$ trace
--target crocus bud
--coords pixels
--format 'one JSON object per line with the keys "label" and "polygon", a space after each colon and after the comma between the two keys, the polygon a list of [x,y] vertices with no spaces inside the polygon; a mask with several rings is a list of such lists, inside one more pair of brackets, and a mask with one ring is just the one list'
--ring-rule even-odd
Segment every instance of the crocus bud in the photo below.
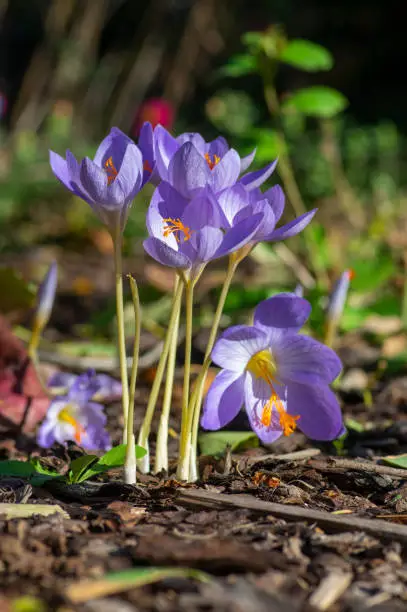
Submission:
{"label": "crocus bud", "polygon": [[326,313],[326,331],[325,342],[328,346],[332,346],[334,342],[338,326],[343,313],[347,297],[350,281],[353,277],[353,270],[347,269],[342,274],[335,284],[329,297],[329,301]]}
{"label": "crocus bud", "polygon": [[34,327],[38,327],[40,331],[46,326],[49,320],[52,310],[55,298],[57,283],[57,279],[58,271],[57,264],[54,260],[51,264],[42,282],[39,287],[37,294],[37,301],[34,319]]}

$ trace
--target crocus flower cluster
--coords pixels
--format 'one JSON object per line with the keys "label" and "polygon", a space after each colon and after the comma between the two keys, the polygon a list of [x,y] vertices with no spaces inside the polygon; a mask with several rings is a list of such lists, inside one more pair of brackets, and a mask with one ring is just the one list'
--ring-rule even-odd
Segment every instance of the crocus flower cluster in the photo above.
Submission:
{"label": "crocus flower cluster", "polygon": [[332,440],[341,435],[343,428],[341,413],[336,397],[329,386],[341,371],[341,363],[334,351],[309,337],[298,333],[299,328],[305,323],[310,313],[310,304],[304,299],[291,294],[281,294],[260,303],[254,312],[254,326],[239,325],[227,329],[217,341],[212,352],[212,360],[223,369],[216,377],[206,398],[202,422],[203,427],[210,430],[221,428],[235,418],[244,404],[252,427],[262,442],[271,443],[282,435],[289,435],[298,427],[309,437],[316,440]]}
{"label": "crocus flower cluster", "polygon": [[43,447],[48,448],[55,442],[64,444],[68,441],[75,441],[78,445],[90,450],[108,450],[111,446],[110,436],[105,428],[106,418],[103,405],[96,403],[94,399],[111,394],[112,382],[91,371],[79,376],[56,374],[50,381],[50,388],[61,388],[65,393],[54,398],[50,405],[45,419],[41,425],[37,437],[38,444]]}
{"label": "crocus flower cluster", "polygon": [[[242,158],[221,136],[208,142],[198,133],[185,133],[175,138],[162,126],[143,123],[137,144],[115,127],[103,141],[92,160],[85,158],[79,163],[69,150],[64,159],[52,151],[50,159],[54,173],[70,192],[86,201],[110,231],[115,245],[116,297],[122,397],[128,454],[125,473],[127,482],[135,482],[133,425],[128,397],[134,397],[137,362],[135,358],[129,393],[124,336],[121,258],[121,239],[134,197],[148,181],[155,186],[146,218],[148,236],[144,242],[145,251],[159,263],[174,270],[177,278],[167,333],[139,437],[148,451],[148,436],[163,377],[166,371],[165,401],[158,435],[157,466],[166,467],[166,443],[182,292],[186,293],[186,327],[183,407],[178,478],[195,479],[197,432],[205,380],[211,358],[221,369],[207,395],[202,423],[206,429],[218,429],[233,419],[244,404],[252,426],[262,441],[271,442],[282,434],[289,435],[297,426],[311,438],[330,440],[340,435],[343,426],[338,403],[329,386],[341,369],[340,361],[332,350],[298,332],[311,311],[308,302],[293,294],[282,294],[260,304],[255,310],[254,325],[231,327],[215,342],[225,300],[237,265],[260,242],[274,242],[295,236],[309,224],[316,211],[312,210],[278,227],[286,203],[282,189],[277,185],[263,191],[262,186],[275,170],[275,161],[256,171],[249,171],[256,151]],[[79,379],[53,380],[56,385],[69,385],[67,396],[56,398],[39,434],[46,446],[54,440],[75,439],[88,447],[96,442],[100,449],[106,442],[102,415],[93,402],[95,393],[105,387],[100,378]],[[205,355],[205,362],[190,395],[190,361],[193,315],[193,291],[207,263],[223,257],[228,257],[228,270],[216,312]],[[132,284],[136,316],[140,316],[138,297]],[[146,454],[142,468],[149,470],[149,453]]]}

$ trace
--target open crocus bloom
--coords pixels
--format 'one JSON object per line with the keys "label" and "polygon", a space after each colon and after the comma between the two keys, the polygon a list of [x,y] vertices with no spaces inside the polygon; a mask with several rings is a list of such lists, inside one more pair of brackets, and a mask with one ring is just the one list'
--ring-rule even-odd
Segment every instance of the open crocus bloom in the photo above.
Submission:
{"label": "open crocus bloom", "polygon": [[[117,128],[112,128],[111,132],[100,144],[93,161],[86,157],[79,163],[71,152],[67,150],[65,159],[50,150],[50,164],[55,175],[65,187],[88,203],[111,232],[115,232],[118,227],[123,232],[127,219],[130,205],[135,196],[140,190],[146,177],[143,162],[142,154],[134,142]],[[144,139],[148,142],[148,127]]]}
{"label": "open crocus bloom", "polygon": [[341,362],[332,350],[309,337],[297,334],[299,329],[309,316],[310,306],[307,301],[292,294],[280,294],[259,304],[255,311],[254,326],[239,325],[227,329],[216,343],[212,352],[212,359],[222,369],[213,382],[206,398],[202,420],[202,425],[205,429],[214,430],[221,428],[233,419],[244,404],[253,430],[263,442],[271,443],[283,434],[288,436],[298,427],[309,437],[316,440],[332,440],[344,433],[341,412],[336,398],[329,386],[341,371]]}
{"label": "open crocus bloom", "polygon": [[[92,382],[92,386],[94,393],[91,398],[93,401],[109,403],[121,399],[122,395],[122,386],[119,381],[106,374],[97,374],[91,369],[88,374]],[[78,379],[78,375],[68,372],[57,372],[48,379],[47,385],[53,393],[60,395],[65,395]]]}
{"label": "open crocus bloom", "polygon": [[94,381],[92,373],[80,375],[69,389],[67,395],[58,397],[52,401],[45,418],[39,429],[37,436],[37,443],[44,448],[50,448],[55,441],[62,444],[69,440],[75,441],[79,445],[86,449],[93,450],[107,450],[111,448],[110,437],[105,429],[106,419],[102,405],[90,401],[99,388],[99,384]]}
{"label": "open crocus bloom", "polygon": [[212,191],[206,189],[190,200],[184,198],[168,183],[163,182],[155,191],[147,213],[147,225],[149,236],[144,242],[144,247],[148,254],[161,264],[179,269],[190,271],[193,278],[207,262],[237,250],[247,244],[262,222],[262,214],[254,215],[243,220],[229,231],[225,231],[223,227],[223,215],[217,200]]}

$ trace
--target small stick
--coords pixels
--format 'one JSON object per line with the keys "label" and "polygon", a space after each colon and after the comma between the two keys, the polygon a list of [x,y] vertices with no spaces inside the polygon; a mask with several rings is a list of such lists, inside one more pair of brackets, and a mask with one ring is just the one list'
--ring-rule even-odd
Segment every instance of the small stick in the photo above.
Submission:
{"label": "small stick", "polygon": [[347,531],[362,531],[374,537],[400,541],[407,544],[407,527],[403,525],[388,523],[382,520],[370,519],[344,515],[340,516],[317,510],[296,506],[287,505],[259,500],[249,495],[230,495],[210,492],[205,490],[180,488],[177,493],[177,502],[207,507],[229,507],[242,508],[272,515],[290,521],[314,523],[325,529],[342,532]]}
{"label": "small stick", "polygon": [[309,459],[318,455],[321,453],[320,449],[314,448],[305,449],[284,454],[269,454],[261,456],[246,459],[246,464],[249,468],[259,463],[266,463],[276,461],[289,461],[304,460]]}
{"label": "small stick", "polygon": [[336,568],[323,578],[321,582],[310,598],[309,601],[310,606],[314,609],[322,612],[330,608],[344,593],[352,582],[352,573],[344,571]]}
{"label": "small stick", "polygon": [[333,472],[341,472],[344,470],[360,471],[371,472],[379,474],[388,475],[394,478],[403,479],[407,479],[407,470],[384,465],[379,465],[369,461],[360,461],[351,459],[339,458],[328,458],[328,462],[321,459],[313,460],[312,459],[307,463],[310,467],[324,471]]}

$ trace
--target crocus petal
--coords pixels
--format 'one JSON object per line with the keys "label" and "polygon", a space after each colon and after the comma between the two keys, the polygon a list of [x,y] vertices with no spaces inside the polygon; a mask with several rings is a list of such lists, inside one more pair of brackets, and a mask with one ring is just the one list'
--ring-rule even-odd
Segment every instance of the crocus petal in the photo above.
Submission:
{"label": "crocus petal", "polygon": [[69,389],[67,396],[69,401],[74,402],[80,406],[85,406],[89,401],[97,392],[99,390],[100,384],[97,379],[93,370],[90,370],[77,377],[74,383]]}
{"label": "crocus petal", "polygon": [[80,179],[86,191],[97,205],[102,204],[106,201],[106,196],[108,184],[108,177],[105,171],[88,158],[84,158],[81,163],[80,170]]}
{"label": "crocus petal", "polygon": [[107,137],[102,141],[97,150],[94,159],[95,164],[100,167],[103,168],[107,160],[112,157],[115,167],[119,171],[121,164],[127,148],[127,146],[131,145],[135,146],[131,138],[124,133],[117,127],[113,127]]}
{"label": "crocus petal", "polygon": [[42,329],[47,324],[52,311],[56,293],[58,277],[58,269],[57,264],[54,260],[51,264],[38,290],[37,297],[37,302],[34,320],[37,325]]}
{"label": "crocus petal", "polygon": [[[264,408],[270,399],[271,391],[270,386],[262,379],[254,376],[248,373],[246,376],[245,387],[245,405],[251,426],[256,435],[265,443],[272,443],[282,435],[282,428],[279,421],[279,414],[274,407],[271,412],[271,418],[269,426],[264,425],[261,421]],[[282,404],[285,408],[286,404],[283,397],[280,397]]]}
{"label": "crocus petal", "polygon": [[203,190],[190,201],[188,205],[184,207],[183,211],[180,216],[184,225],[193,230],[198,230],[208,226],[220,228],[224,226],[225,219],[224,215],[214,194],[209,188]]}
{"label": "crocus petal", "polygon": [[272,232],[275,227],[275,219],[273,211],[266,199],[256,201],[252,206],[248,206],[237,213],[234,219],[234,224],[237,224],[246,218],[251,218],[255,215],[261,214],[262,220],[252,238],[253,243],[257,243],[263,240]]}
{"label": "crocus petal", "polygon": [[267,199],[273,211],[276,224],[279,221],[283,213],[285,205],[285,198],[284,193],[282,189],[279,185],[275,185],[269,189],[262,195],[262,200],[263,198]]}
{"label": "crocus petal", "polygon": [[[223,238],[223,234],[220,229],[213,227],[205,227],[193,233],[190,241],[188,241],[195,250],[194,264],[198,263],[199,264],[207,262],[211,260],[222,242]],[[188,252],[186,252],[182,249],[184,253],[188,255]]]}
{"label": "crocus petal", "polygon": [[130,203],[139,191],[142,185],[143,175],[143,164],[142,155],[138,147],[134,144],[129,144],[126,149],[122,159],[121,165],[117,175],[107,190],[107,197],[112,198],[113,202],[126,204]]}
{"label": "crocus petal", "polygon": [[248,206],[248,193],[243,185],[237,184],[221,192],[218,196],[218,202],[227,220],[229,226],[232,226],[235,216],[244,208]]}
{"label": "crocus petal", "polygon": [[242,176],[239,182],[243,184],[248,191],[259,187],[270,177],[274,170],[277,164],[277,160],[276,160],[260,170],[248,173],[246,175]]}
{"label": "crocus petal", "polygon": [[43,448],[50,448],[54,444],[55,440],[54,427],[55,427],[54,423],[49,421],[45,419],[39,428],[37,434],[37,444]]}
{"label": "crocus petal", "polygon": [[225,156],[229,149],[228,143],[227,143],[226,139],[220,136],[215,139],[209,143],[208,142],[207,148],[207,152],[212,160],[215,155],[221,159]]}
{"label": "crocus petal", "polygon": [[204,138],[198,133],[191,132],[187,132],[182,134],[176,139],[180,146],[187,142],[191,142],[198,151],[202,155],[204,155],[206,151],[206,144]]}
{"label": "crocus petal", "polygon": [[220,191],[235,184],[240,174],[240,158],[238,154],[234,149],[230,149],[214,167],[212,171],[210,171],[210,184],[215,193]]}
{"label": "crocus petal", "polygon": [[180,145],[175,138],[172,137],[167,130],[160,125],[157,125],[154,130],[155,147],[156,163],[157,171],[162,180],[168,180],[168,170],[170,162],[173,156],[180,147]]}
{"label": "crocus petal", "polygon": [[257,328],[244,325],[239,325],[231,327],[224,332],[216,342],[211,355],[213,361],[220,367],[236,372],[243,372],[252,356],[264,349],[268,348],[268,341],[267,334]]}
{"label": "crocus petal", "polygon": [[312,439],[317,440],[333,440],[341,436],[343,432],[343,422],[340,408],[336,397],[329,387],[325,385],[311,387],[311,386],[294,383],[289,383],[287,390],[288,408],[287,412],[293,416],[299,415],[300,417],[297,423],[299,429],[306,435]]}
{"label": "crocus petal", "polygon": [[257,214],[244,219],[226,232],[222,243],[216,255],[217,258],[229,254],[238,250],[249,243],[255,236],[263,220],[263,215]]}
{"label": "crocus petal", "polygon": [[257,149],[255,148],[251,153],[244,157],[240,159],[240,173],[241,173],[247,170],[253,161],[255,157]]}
{"label": "crocus petal", "polygon": [[319,342],[307,336],[298,335],[294,333],[281,333],[281,330],[272,330],[274,338],[271,345],[272,353],[276,363],[277,369],[277,377],[282,383],[287,384],[290,380],[302,384],[317,385],[330,383],[337,378],[342,368],[341,362],[339,358],[333,350]]}
{"label": "crocus petal", "polygon": [[209,390],[205,400],[201,424],[204,429],[211,430],[217,430],[223,427],[234,419],[240,411],[244,401],[244,386],[245,376],[240,373],[222,370],[215,378]]}
{"label": "crocus petal", "polygon": [[59,181],[69,190],[75,194],[75,191],[71,184],[71,177],[66,160],[56,153],[50,150],[49,153],[49,159],[52,171]]}
{"label": "crocus petal", "polygon": [[191,267],[191,260],[184,254],[170,247],[164,242],[154,237],[148,237],[143,243],[144,248],[148,254],[162,265],[180,269],[187,269]]}
{"label": "crocus petal", "polygon": [[57,372],[51,376],[47,382],[47,386],[52,389],[54,393],[63,394],[68,390],[75,381],[77,377],[76,375],[71,373],[65,372]]}
{"label": "crocus petal", "polygon": [[138,146],[142,154],[143,160],[143,185],[154,178],[156,161],[155,163],[154,140],[154,134],[152,126],[150,122],[144,122],[140,130],[138,141]]}
{"label": "crocus petal", "polygon": [[199,189],[204,188],[209,182],[211,171],[205,159],[198,151],[191,142],[185,142],[173,156],[169,164],[168,175],[170,184],[176,188],[184,197],[189,198],[193,197]]}
{"label": "crocus petal", "polygon": [[271,327],[278,328],[289,328],[295,330],[299,330],[307,320],[311,311],[311,306],[308,301],[293,294],[287,293],[281,293],[263,301],[257,306],[254,312],[254,326],[266,330]]}
{"label": "crocus petal", "polygon": [[[95,378],[99,386],[98,390],[96,392],[91,399],[97,402],[101,401],[108,402],[112,402],[118,400],[122,397],[122,387],[121,383],[117,380],[106,374],[96,374]],[[98,406],[100,404],[95,404]]]}
{"label": "crocus petal", "polygon": [[303,214],[287,224],[282,226],[275,230],[268,236],[264,240],[275,242],[274,241],[282,240],[296,235],[304,229],[310,222],[316,213],[317,209],[311,211]]}

